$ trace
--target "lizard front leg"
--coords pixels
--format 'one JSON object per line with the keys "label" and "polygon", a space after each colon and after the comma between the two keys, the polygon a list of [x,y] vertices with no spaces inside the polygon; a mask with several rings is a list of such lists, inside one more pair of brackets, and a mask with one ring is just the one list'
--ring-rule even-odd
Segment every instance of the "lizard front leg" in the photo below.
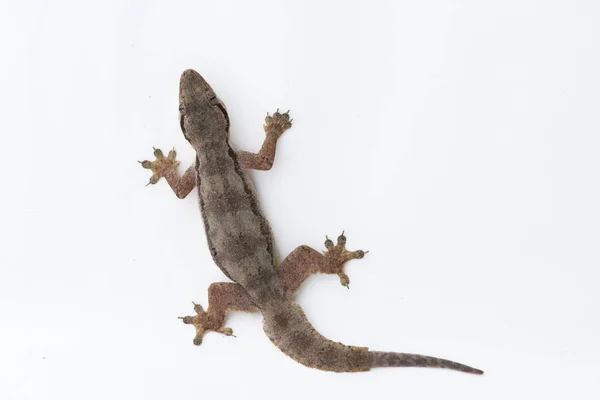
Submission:
{"label": "lizard front leg", "polygon": [[226,314],[228,310],[252,312],[258,312],[259,310],[252,301],[247,293],[240,284],[232,283],[214,283],[209,286],[208,293],[209,303],[208,308],[205,312],[201,305],[194,303],[195,316],[178,317],[185,323],[193,325],[196,329],[196,335],[193,342],[196,345],[200,345],[205,332],[210,330],[230,336],[234,335],[232,329],[223,326]]}
{"label": "lizard front leg", "polygon": [[258,153],[252,153],[244,151],[237,151],[237,157],[241,166],[248,169],[265,170],[269,170],[273,166],[275,155],[277,141],[284,132],[291,127],[291,120],[289,116],[289,111],[281,114],[278,110],[271,116],[267,113],[263,127],[266,133],[266,137],[261,148]]}
{"label": "lizard front leg", "polygon": [[367,252],[361,250],[353,251],[349,251],[345,248],[346,238],[343,232],[338,238],[336,246],[327,236],[325,243],[327,251],[321,253],[307,246],[299,246],[286,257],[281,263],[278,269],[280,275],[284,282],[286,293],[289,297],[297,292],[302,283],[311,275],[316,273],[335,274],[339,276],[341,284],[348,288],[349,286],[349,278],[344,272],[344,264],[351,259],[362,259]]}
{"label": "lizard front leg", "polygon": [[154,149],[155,161],[145,160],[140,162],[143,168],[150,169],[153,173],[147,185],[156,184],[163,176],[178,198],[182,199],[186,197],[196,185],[196,172],[195,165],[190,166],[186,171],[183,176],[179,176],[176,169],[180,162],[175,160],[176,154],[174,149],[169,152],[166,158],[160,149]]}

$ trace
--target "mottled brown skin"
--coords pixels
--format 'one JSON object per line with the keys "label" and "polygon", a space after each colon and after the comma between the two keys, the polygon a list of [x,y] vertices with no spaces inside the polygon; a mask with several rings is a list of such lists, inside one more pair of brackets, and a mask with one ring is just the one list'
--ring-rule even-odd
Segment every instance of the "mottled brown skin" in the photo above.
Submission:
{"label": "mottled brown skin", "polygon": [[164,176],[178,198],[185,198],[196,185],[210,251],[216,264],[234,283],[213,283],[209,288],[209,308],[205,311],[200,305],[194,304],[196,315],[182,318],[184,323],[193,325],[196,329],[195,345],[201,344],[204,333],[209,330],[232,336],[232,330],[223,326],[227,310],[262,312],[264,331],[273,343],[287,355],[304,365],[327,371],[345,372],[366,371],[373,367],[407,366],[447,368],[477,374],[483,371],[447,360],[413,354],[369,351],[366,347],[347,346],[325,338],[314,329],[299,306],[293,299],[295,293],[306,278],[315,273],[337,274],[342,285],[348,287],[349,279],[342,269],[347,261],[364,257],[363,250],[349,251],[345,249],[346,238],[343,233],[338,237],[336,246],[327,238],[325,245],[327,251],[322,254],[306,246],[297,247],[277,268],[271,229],[261,211],[253,187],[244,170],[248,169],[269,170],[273,165],[277,140],[292,125],[288,113],[275,113],[271,116],[267,115],[264,126],[266,137],[259,153],[235,152],[229,144],[229,119],[225,107],[205,80],[194,70],[185,70],[180,79],[180,124],[184,135],[196,151],[196,162],[180,177],[176,171],[177,163],[174,149],[165,157],[161,151],[155,149],[156,161],[143,161],[142,166],[153,171],[149,184],[154,184]]}

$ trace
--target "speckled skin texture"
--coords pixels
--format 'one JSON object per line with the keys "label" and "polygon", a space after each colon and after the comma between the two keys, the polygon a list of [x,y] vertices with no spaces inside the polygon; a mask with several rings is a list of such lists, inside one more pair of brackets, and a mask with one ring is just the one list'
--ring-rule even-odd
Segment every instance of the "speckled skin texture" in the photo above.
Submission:
{"label": "speckled skin texture", "polygon": [[404,353],[374,352],[364,347],[347,346],[325,338],[312,327],[299,305],[294,302],[294,295],[306,278],[315,273],[337,274],[343,286],[349,287],[349,279],[342,269],[347,260],[364,258],[365,251],[349,251],[345,249],[346,238],[342,232],[335,244],[327,238],[325,244],[327,251],[322,254],[306,246],[300,246],[277,266],[271,229],[261,210],[252,185],[244,169],[269,170],[273,165],[277,140],[292,125],[288,113],[275,113],[271,116],[267,115],[264,126],[266,137],[259,153],[235,152],[229,144],[229,119],[225,107],[205,80],[194,70],[185,70],[180,79],[180,124],[184,135],[196,151],[196,162],[180,177],[177,173],[176,153],[173,149],[166,158],[160,150],[155,149],[156,161],[143,161],[142,166],[153,171],[149,184],[155,184],[163,176],[179,198],[183,198],[197,186],[200,207],[210,251],[215,263],[234,283],[213,283],[209,288],[209,305],[206,311],[199,304],[194,304],[195,316],[182,317],[183,322],[197,328],[194,344],[200,345],[205,332],[211,330],[227,335],[233,335],[232,329],[223,326],[227,310],[262,312],[264,331],[274,344],[287,355],[304,365],[327,371],[345,372],[366,371],[373,367],[410,366],[447,368],[478,374],[483,371],[450,361],[432,357]]}

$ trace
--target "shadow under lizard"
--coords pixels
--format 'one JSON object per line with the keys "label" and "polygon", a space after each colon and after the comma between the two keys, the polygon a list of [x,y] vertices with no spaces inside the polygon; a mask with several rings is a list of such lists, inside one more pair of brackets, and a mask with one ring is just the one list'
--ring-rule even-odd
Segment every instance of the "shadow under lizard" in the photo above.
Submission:
{"label": "shadow under lizard", "polygon": [[199,304],[193,304],[196,315],[183,317],[183,322],[194,326],[196,330],[194,344],[200,345],[205,332],[211,330],[227,335],[233,335],[232,329],[223,326],[227,310],[262,312],[264,332],[281,351],[303,365],[327,371],[344,372],[366,371],[374,367],[423,367],[444,368],[482,375],[481,370],[441,358],[405,353],[371,351],[364,347],[348,346],[325,338],[313,328],[301,308],[292,298],[307,277],[315,273],[338,274],[342,285],[348,287],[349,279],[342,268],[348,260],[364,258],[364,251],[349,251],[345,248],[346,238],[342,232],[335,244],[327,238],[325,245],[327,251],[320,253],[307,246],[299,246],[277,266],[270,225],[262,213],[252,185],[244,169],[269,170],[274,162],[277,140],[291,125],[289,114],[276,112],[265,119],[266,138],[259,152],[234,151],[229,144],[229,118],[225,107],[207,82],[195,71],[186,69],[181,76],[179,96],[180,124],[183,133],[196,152],[196,161],[181,177],[176,173],[178,163],[174,149],[166,156],[157,148],[154,152],[156,161],[143,161],[141,166],[154,172],[148,184],[155,184],[163,176],[177,196],[183,199],[197,186],[200,207],[211,255],[217,265],[234,283],[212,283],[208,290],[209,304],[206,311]]}

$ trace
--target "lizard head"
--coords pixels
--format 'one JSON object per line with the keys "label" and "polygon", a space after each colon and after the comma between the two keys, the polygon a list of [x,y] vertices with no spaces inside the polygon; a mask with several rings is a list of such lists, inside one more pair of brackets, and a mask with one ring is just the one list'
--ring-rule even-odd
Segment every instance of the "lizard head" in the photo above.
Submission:
{"label": "lizard head", "polygon": [[198,143],[207,135],[223,134],[228,135],[229,129],[229,118],[224,104],[220,101],[211,87],[198,72],[188,69],[181,74],[179,97],[180,126],[185,137],[193,146]]}

